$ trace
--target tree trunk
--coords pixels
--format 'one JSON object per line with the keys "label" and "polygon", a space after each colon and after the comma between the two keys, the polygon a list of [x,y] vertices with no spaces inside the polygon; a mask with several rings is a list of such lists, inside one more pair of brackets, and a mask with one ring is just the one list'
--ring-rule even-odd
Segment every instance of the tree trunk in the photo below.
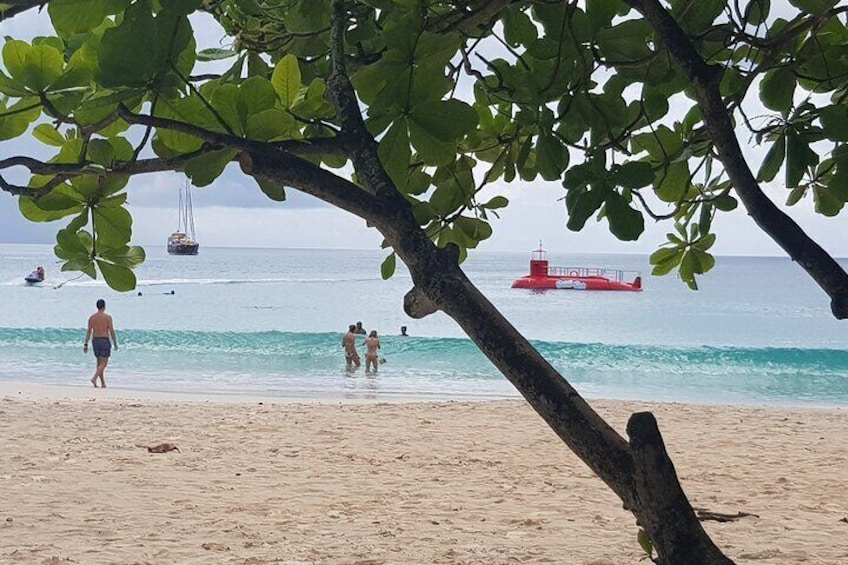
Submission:
{"label": "tree trunk", "polygon": [[439,308],[454,319],[553,430],[619,497],[647,532],[658,554],[658,562],[668,565],[725,565],[734,563],[715,546],[701,526],[678,481],[673,465],[668,457],[654,418],[648,413],[634,415],[628,427],[631,443],[627,442],[600,417],[571,386],[494,307],[467,278],[457,264],[455,254],[446,249],[438,249],[411,219],[406,222],[396,217],[387,225],[376,224],[410,270],[415,286],[406,297],[405,308],[409,316],[421,318]]}
{"label": "tree trunk", "polygon": [[714,565],[727,565],[733,562],[722,554],[707,535],[685,495],[679,483],[674,466],[667,454],[655,417],[649,412],[632,414],[627,427],[635,468],[635,488],[640,507],[639,522],[647,533],[658,553],[657,562],[663,564],[708,563]]}

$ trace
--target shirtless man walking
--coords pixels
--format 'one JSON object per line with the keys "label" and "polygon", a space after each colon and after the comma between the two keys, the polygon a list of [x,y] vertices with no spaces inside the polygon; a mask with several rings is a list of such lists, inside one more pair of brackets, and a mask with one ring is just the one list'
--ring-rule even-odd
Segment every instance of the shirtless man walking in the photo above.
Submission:
{"label": "shirtless man walking", "polygon": [[347,370],[351,371],[359,367],[361,363],[359,355],[356,349],[356,326],[353,324],[349,326],[349,331],[344,336],[342,340],[342,347],[344,348]]}
{"label": "shirtless man walking", "polygon": [[105,300],[99,299],[96,304],[97,312],[90,316],[83,349],[84,354],[88,352],[89,339],[91,339],[92,348],[97,362],[96,369],[91,381],[95,388],[99,387],[96,380],[100,379],[102,388],[106,387],[104,374],[111,352],[111,344],[114,343],[114,349],[118,350],[118,345],[112,319],[113,318],[105,313]]}

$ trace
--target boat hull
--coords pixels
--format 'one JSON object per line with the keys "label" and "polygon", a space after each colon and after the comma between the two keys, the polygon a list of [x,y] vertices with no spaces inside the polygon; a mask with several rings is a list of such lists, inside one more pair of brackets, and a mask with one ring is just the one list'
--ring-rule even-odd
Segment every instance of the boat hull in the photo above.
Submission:
{"label": "boat hull", "polygon": [[43,282],[44,279],[33,277],[25,277],[24,279],[26,283],[32,285],[37,284]]}
{"label": "boat hull", "polygon": [[199,243],[179,243],[177,244],[168,244],[167,249],[168,253],[174,255],[197,255],[199,252]]}
{"label": "boat hull", "polygon": [[613,291],[641,291],[641,281],[637,279],[631,283],[612,280],[604,277],[594,276],[576,276],[554,277],[549,276],[537,277],[525,276],[514,281],[511,288],[544,290],[548,289],[566,290]]}

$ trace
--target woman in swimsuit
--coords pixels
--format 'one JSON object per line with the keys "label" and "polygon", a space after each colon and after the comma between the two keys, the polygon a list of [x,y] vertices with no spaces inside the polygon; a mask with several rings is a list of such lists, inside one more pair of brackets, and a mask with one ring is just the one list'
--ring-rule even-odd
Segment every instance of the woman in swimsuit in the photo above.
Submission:
{"label": "woman in swimsuit", "polygon": [[366,349],[365,362],[366,367],[365,368],[366,373],[372,372],[370,367],[373,367],[373,372],[377,374],[378,368],[378,350],[380,347],[380,342],[377,336],[376,330],[372,330],[365,342]]}

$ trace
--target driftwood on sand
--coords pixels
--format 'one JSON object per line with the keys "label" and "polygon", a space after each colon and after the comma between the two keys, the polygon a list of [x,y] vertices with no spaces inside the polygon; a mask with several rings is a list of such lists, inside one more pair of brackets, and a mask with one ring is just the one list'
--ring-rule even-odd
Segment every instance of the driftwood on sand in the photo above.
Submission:
{"label": "driftwood on sand", "polygon": [[180,451],[176,445],[172,443],[163,443],[153,446],[138,446],[146,448],[148,452],[153,453],[164,453],[172,451]]}
{"label": "driftwood on sand", "polygon": [[759,517],[758,515],[745,512],[738,512],[734,514],[730,514],[711,511],[705,508],[693,507],[697,517],[700,521],[712,520],[720,522],[728,522],[737,520],[744,517]]}

